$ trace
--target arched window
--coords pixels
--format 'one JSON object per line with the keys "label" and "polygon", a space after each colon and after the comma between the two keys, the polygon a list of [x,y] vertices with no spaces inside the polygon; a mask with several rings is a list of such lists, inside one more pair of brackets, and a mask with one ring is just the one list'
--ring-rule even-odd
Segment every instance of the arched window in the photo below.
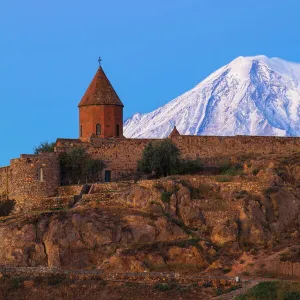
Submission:
{"label": "arched window", "polygon": [[44,181],[44,172],[43,168],[39,168],[38,179],[41,183],[42,182]]}
{"label": "arched window", "polygon": [[82,137],[82,125],[80,125],[80,137]]}
{"label": "arched window", "polygon": [[119,137],[120,135],[120,127],[118,123],[116,126],[116,136]]}
{"label": "arched window", "polygon": [[96,124],[96,135],[101,135],[101,125],[100,124]]}

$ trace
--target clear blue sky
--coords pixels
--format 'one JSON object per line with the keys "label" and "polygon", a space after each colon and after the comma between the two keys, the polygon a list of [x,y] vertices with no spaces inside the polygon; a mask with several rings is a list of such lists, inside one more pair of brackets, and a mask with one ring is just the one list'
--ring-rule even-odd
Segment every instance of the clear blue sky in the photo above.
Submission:
{"label": "clear blue sky", "polygon": [[53,0],[49,1],[33,0],[11,0],[0,2],[0,88],[1,106],[0,129],[1,138],[0,157],[0,166],[8,163],[10,158],[18,157],[20,153],[31,153],[34,146],[45,140],[54,141],[57,137],[74,138],[78,137],[78,112],[77,105],[97,69],[97,61],[99,54],[103,59],[103,67],[125,106],[124,116],[128,119],[134,112],[148,112],[166,103],[194,86],[215,70],[241,55],[245,56],[261,54],[293,61],[300,62],[300,0],[153,0],[149,1],[137,0]]}

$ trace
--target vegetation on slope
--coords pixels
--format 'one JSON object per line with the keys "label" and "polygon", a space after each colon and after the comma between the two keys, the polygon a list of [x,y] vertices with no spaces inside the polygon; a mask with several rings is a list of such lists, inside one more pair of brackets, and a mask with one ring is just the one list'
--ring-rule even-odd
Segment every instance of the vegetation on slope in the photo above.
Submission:
{"label": "vegetation on slope", "polygon": [[251,289],[245,294],[236,297],[236,300],[254,300],[258,299],[263,300],[293,300],[300,299],[300,282],[278,282],[272,281],[274,282],[262,282],[257,285]]}

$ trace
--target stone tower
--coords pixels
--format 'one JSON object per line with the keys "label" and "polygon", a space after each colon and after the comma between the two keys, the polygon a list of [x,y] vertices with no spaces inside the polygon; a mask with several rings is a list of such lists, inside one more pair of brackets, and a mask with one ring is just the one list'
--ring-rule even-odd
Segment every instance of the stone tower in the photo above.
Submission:
{"label": "stone tower", "polygon": [[79,108],[79,133],[80,139],[87,139],[91,137],[91,135],[100,137],[101,138],[106,138],[115,137],[113,138],[123,137],[123,108],[124,106],[111,84],[100,65],[95,75],[83,97],[78,106]]}

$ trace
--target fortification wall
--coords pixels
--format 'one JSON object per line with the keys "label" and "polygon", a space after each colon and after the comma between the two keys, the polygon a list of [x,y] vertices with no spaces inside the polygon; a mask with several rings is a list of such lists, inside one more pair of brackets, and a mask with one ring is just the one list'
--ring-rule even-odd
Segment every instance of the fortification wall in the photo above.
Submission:
{"label": "fortification wall", "polygon": [[247,136],[217,137],[219,136],[176,136],[171,138],[180,150],[183,156],[187,158],[211,158],[219,156],[225,156],[249,154],[253,153],[258,154],[279,153],[286,154],[295,151],[300,151],[300,138],[280,137]]}
{"label": "fortification wall", "polygon": [[[205,164],[213,166],[216,161],[215,157],[254,154],[260,154],[277,153],[287,155],[292,152],[300,151],[300,138],[245,136],[219,137],[217,136],[175,136],[171,138],[180,150],[183,158],[187,158],[196,159],[196,158],[205,159]],[[88,140],[90,142],[83,142],[79,140],[59,140],[55,151],[65,151],[70,148],[80,146],[86,148],[89,153],[95,158],[103,159],[107,165],[107,169],[111,170],[112,180],[128,179],[136,171],[137,165],[137,161],[141,158],[143,150],[148,143],[156,141],[155,139],[102,139],[97,138]]]}
{"label": "fortification wall", "polygon": [[10,199],[21,200],[43,197],[51,197],[57,195],[57,190],[60,184],[60,171],[58,157],[57,153],[42,153],[38,155],[23,155],[18,159],[12,159],[10,168],[11,172],[11,190],[9,194]]}
{"label": "fortification wall", "polygon": [[107,165],[107,169],[111,170],[112,174],[112,180],[120,179],[129,176],[136,171],[137,167],[137,161],[141,158],[143,150],[150,140],[144,139],[108,139],[104,140],[96,139],[91,142],[91,147],[88,146],[88,151],[93,157],[101,159],[105,161]]}
{"label": "fortification wall", "polygon": [[10,185],[10,167],[4,167],[0,168],[0,198],[8,193]]}

